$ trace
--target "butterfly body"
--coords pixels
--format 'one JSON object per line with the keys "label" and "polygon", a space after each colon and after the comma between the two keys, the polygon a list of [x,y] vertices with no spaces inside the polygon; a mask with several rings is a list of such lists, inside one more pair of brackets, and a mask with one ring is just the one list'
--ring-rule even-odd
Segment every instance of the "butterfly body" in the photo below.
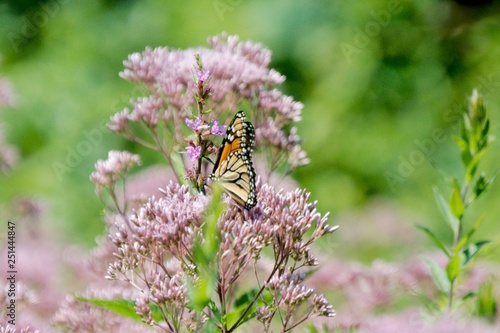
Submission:
{"label": "butterfly body", "polygon": [[211,179],[220,183],[222,187],[235,201],[246,209],[254,207],[257,203],[255,191],[255,173],[252,162],[252,155],[255,142],[255,131],[253,125],[247,120],[244,111],[238,111],[228,127],[221,146],[213,171],[211,175]]}

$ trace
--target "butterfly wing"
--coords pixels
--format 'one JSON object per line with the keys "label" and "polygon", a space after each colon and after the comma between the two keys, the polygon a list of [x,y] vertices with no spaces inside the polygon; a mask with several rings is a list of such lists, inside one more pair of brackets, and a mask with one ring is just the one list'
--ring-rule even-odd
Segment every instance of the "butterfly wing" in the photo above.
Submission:
{"label": "butterfly wing", "polygon": [[254,207],[257,203],[255,191],[255,173],[252,162],[252,154],[255,141],[255,131],[253,125],[247,121],[244,111],[238,111],[228,127],[217,158],[211,178],[219,182],[223,188],[235,201],[246,209]]}

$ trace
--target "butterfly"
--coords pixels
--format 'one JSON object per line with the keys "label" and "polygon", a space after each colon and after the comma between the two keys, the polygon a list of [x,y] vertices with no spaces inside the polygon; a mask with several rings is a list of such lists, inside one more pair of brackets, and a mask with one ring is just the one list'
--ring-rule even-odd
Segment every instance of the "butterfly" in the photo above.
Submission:
{"label": "butterfly", "polygon": [[244,111],[239,111],[235,115],[228,127],[222,142],[214,168],[210,178],[219,182],[222,187],[236,202],[247,210],[255,206],[257,202],[255,188],[255,173],[252,162],[252,156],[255,140],[255,131],[253,125],[247,120]]}

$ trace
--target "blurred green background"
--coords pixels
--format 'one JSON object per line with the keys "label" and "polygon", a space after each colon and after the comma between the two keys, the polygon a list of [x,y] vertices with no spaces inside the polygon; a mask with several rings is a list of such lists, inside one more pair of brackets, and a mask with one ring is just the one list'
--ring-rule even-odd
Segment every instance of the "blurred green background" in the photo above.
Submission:
{"label": "blurred green background", "polygon": [[[47,199],[50,224],[64,242],[92,247],[95,236],[102,232],[102,208],[88,179],[96,160],[105,158],[110,149],[142,150],[103,128],[109,117],[127,105],[130,97],[137,94],[133,85],[119,78],[118,74],[128,54],[141,51],[147,46],[167,46],[175,48],[207,46],[206,38],[224,32],[239,35],[241,39],[260,42],[273,51],[272,67],[287,76],[281,90],[306,104],[299,130],[312,163],[292,175],[311,192],[321,212],[331,211],[331,223],[341,223],[340,233],[363,225],[362,219],[343,224],[344,217],[357,214],[381,202],[388,203],[403,215],[409,231],[418,234],[410,223],[419,222],[445,232],[434,204],[432,185],[445,186],[429,159],[450,174],[461,175],[459,157],[451,136],[458,133],[457,117],[474,87],[485,97],[492,123],[492,134],[499,136],[500,129],[500,1],[490,1],[466,7],[454,1],[345,1],[323,0],[312,1],[214,0],[207,1],[113,0],[11,0],[0,2],[0,75],[10,79],[19,98],[17,107],[0,112],[10,143],[19,147],[22,158],[11,174],[0,176],[0,203],[21,196]],[[375,249],[368,241],[351,244],[331,245],[331,249],[345,256],[369,262],[376,257],[394,258],[404,253],[389,243]],[[471,215],[486,215],[482,236],[498,234],[500,211],[498,203],[500,185],[498,181],[476,206]],[[88,153],[67,169],[59,168],[97,128],[103,135],[102,142],[89,146]],[[499,142],[495,142],[482,167],[489,175],[497,172],[500,155]],[[391,231],[382,228],[376,231],[382,235]]]}

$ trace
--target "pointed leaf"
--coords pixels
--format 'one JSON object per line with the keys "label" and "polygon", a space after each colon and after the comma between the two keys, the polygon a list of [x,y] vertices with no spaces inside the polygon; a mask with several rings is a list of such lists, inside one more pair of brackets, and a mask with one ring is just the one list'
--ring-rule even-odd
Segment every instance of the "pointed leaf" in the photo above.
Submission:
{"label": "pointed leaf", "polygon": [[480,160],[486,152],[486,150],[481,150],[483,151],[477,152],[477,153],[471,160],[467,166],[466,168],[465,181],[468,184],[470,184],[477,170]]}
{"label": "pointed leaf", "polygon": [[222,319],[222,316],[220,311],[217,307],[215,303],[212,300],[208,302],[208,307],[211,311],[212,312],[212,316],[216,321],[217,323],[221,323]]}
{"label": "pointed leaf", "polygon": [[482,218],[481,216],[480,218],[478,218],[467,234],[462,237],[459,241],[456,247],[456,248],[460,250],[464,247],[467,246],[470,240],[474,234],[478,229],[484,220],[483,216]]}
{"label": "pointed leaf", "polygon": [[216,291],[218,270],[216,257],[220,249],[220,233],[218,229],[218,220],[224,210],[225,205],[221,198],[222,194],[222,189],[219,183],[215,183],[212,187],[212,199],[206,210],[206,216],[202,228],[203,237],[195,236],[192,252],[193,252],[194,262],[198,276],[196,282],[189,280],[186,283],[189,298],[194,310],[200,312],[209,305]]}
{"label": "pointed leaf", "polygon": [[462,296],[461,297],[462,302],[464,302],[474,298],[477,294],[475,291],[471,291]]}
{"label": "pointed leaf", "polygon": [[464,154],[466,151],[468,154],[468,143],[464,139],[454,136],[453,139],[458,147],[459,147],[461,154]]}
{"label": "pointed leaf", "polygon": [[494,179],[496,175],[491,178],[490,180],[486,180],[486,176],[484,172],[483,171],[476,181],[474,185],[474,190],[473,190],[475,197],[473,198],[474,200],[487,190],[488,186],[491,184]]}
{"label": "pointed leaf", "polygon": [[[82,302],[89,303],[119,315],[128,318],[132,319],[138,322],[142,322],[142,318],[136,313],[135,308],[135,301],[131,300],[123,299],[110,299],[112,300],[105,299],[87,298],[75,296],[76,299]],[[158,322],[162,321],[163,317],[160,310],[157,305],[153,304],[149,304],[152,314],[154,320]]]}
{"label": "pointed leaf", "polygon": [[[238,320],[240,318],[244,311],[244,309],[240,309],[234,311],[227,314],[227,322],[228,326],[232,327]],[[255,303],[250,310],[246,313],[244,318],[239,322],[237,327],[239,327],[246,322],[254,318],[255,318],[257,305]]]}
{"label": "pointed leaf", "polygon": [[481,133],[482,137],[486,138],[488,135],[490,124],[490,123],[489,119],[487,119]]}
{"label": "pointed leaf", "polygon": [[415,227],[426,234],[449,258],[450,255],[446,247],[432,231],[426,227],[421,225],[416,224]]}
{"label": "pointed leaf", "polygon": [[251,303],[255,298],[259,291],[259,289],[255,288],[242,295],[236,299],[235,303],[235,310],[232,312],[227,314],[227,322],[229,326],[234,325],[250,305],[250,310],[246,313],[244,318],[238,323],[238,327],[249,320],[254,318],[256,315],[256,311],[257,307],[261,307],[268,304],[272,302],[273,297],[272,294],[265,290],[259,296],[252,305]]}
{"label": "pointed leaf", "polygon": [[460,151],[461,158],[464,165],[468,165],[472,157],[471,156],[469,149],[469,145],[466,133],[462,125],[462,136],[461,138],[455,137],[453,138],[458,147],[459,147]]}
{"label": "pointed leaf", "polygon": [[486,240],[484,241],[480,241],[473,244],[471,244],[466,248],[463,251],[463,265],[465,265],[469,262],[470,262],[483,246],[489,243],[491,243],[491,241]]}
{"label": "pointed leaf", "polygon": [[174,170],[178,177],[177,177],[181,183],[181,185],[188,185],[189,183],[187,180],[185,168],[181,155],[177,152],[176,151],[172,151],[170,155],[170,159],[172,164],[173,171]]}
{"label": "pointed leaf", "polygon": [[241,307],[246,305],[250,303],[257,294],[259,290],[260,289],[255,288],[249,291],[250,292],[245,293],[236,299],[234,304],[236,308],[237,307]]}
{"label": "pointed leaf", "polygon": [[463,215],[464,209],[464,204],[461,197],[459,189],[455,187],[452,193],[450,200],[450,207],[453,214],[456,218],[461,219]]}
{"label": "pointed leaf", "polygon": [[462,138],[455,136],[452,137],[452,138],[456,144],[460,149],[461,151],[466,150],[467,150],[467,146],[468,146],[466,141]]}
{"label": "pointed leaf", "polygon": [[215,287],[216,282],[210,275],[205,275],[199,278],[195,283],[190,282],[192,281],[187,282],[186,285],[188,291],[188,295],[190,302],[192,306],[195,311],[200,312],[210,304],[211,298],[215,291]]}
{"label": "pointed leaf", "polygon": [[[228,326],[232,327],[239,319],[243,314],[247,308],[247,306],[241,306],[243,307],[236,308],[234,311],[227,313],[226,320]],[[256,315],[256,310],[259,303],[255,302],[256,303],[253,303],[249,311],[247,311],[243,319],[239,322],[237,327],[241,326],[243,324],[249,320],[254,318]]]}
{"label": "pointed leaf", "polygon": [[453,282],[459,274],[461,269],[460,263],[461,265],[460,256],[460,252],[456,251],[453,255],[447,265],[446,270],[447,275],[449,281]]}
{"label": "pointed leaf", "polygon": [[450,292],[451,288],[451,284],[449,280],[448,279],[447,273],[435,262],[427,258],[423,258],[423,259],[429,267],[431,272],[431,275],[436,284],[443,293],[447,294]]}
{"label": "pointed leaf", "polygon": [[459,227],[459,221],[452,212],[446,201],[440,193],[438,189],[435,186],[433,189],[435,197],[436,202],[440,211],[452,230],[455,237],[458,233]]}

